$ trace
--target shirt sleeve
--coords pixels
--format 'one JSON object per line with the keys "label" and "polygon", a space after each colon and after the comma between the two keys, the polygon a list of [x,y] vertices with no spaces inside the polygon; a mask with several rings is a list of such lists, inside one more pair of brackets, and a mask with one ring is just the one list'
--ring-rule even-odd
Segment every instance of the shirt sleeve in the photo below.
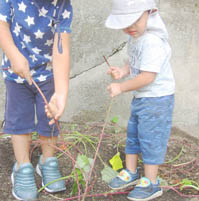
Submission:
{"label": "shirt sleeve", "polygon": [[141,57],[140,71],[144,71],[159,73],[161,71],[161,67],[163,66],[165,61],[168,56],[168,53],[166,49],[163,41],[155,36],[155,38],[149,38],[149,40],[145,41],[143,47]]}
{"label": "shirt sleeve", "polygon": [[11,23],[12,13],[11,5],[10,0],[0,0],[0,20],[6,22],[10,24]]}
{"label": "shirt sleeve", "polygon": [[59,31],[63,33],[71,33],[71,26],[73,15],[73,10],[70,0],[64,0],[65,2],[64,6],[62,10],[58,10],[57,12],[58,12],[59,21],[60,25],[55,27],[57,28],[54,30],[57,32]]}

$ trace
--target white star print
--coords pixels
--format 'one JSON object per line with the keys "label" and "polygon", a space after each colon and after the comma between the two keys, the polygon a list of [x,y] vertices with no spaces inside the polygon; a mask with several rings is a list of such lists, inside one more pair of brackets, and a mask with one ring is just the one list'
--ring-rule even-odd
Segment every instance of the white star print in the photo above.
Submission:
{"label": "white star print", "polygon": [[0,20],[5,21],[6,21],[7,18],[8,17],[1,14],[0,15]]}
{"label": "white star print", "polygon": [[36,47],[32,49],[35,54],[39,54],[41,50]]}
{"label": "white star print", "polygon": [[5,54],[4,59],[6,63],[8,60],[7,56]]}
{"label": "white star print", "polygon": [[54,18],[56,14],[56,9],[54,9],[53,16]]}
{"label": "white star print", "polygon": [[40,39],[38,38],[42,39],[44,34],[44,33],[39,30],[38,31],[34,33],[37,40],[38,39]]}
{"label": "white star print", "polygon": [[[28,1],[24,0],[15,0],[17,1],[9,0],[0,0],[0,2],[3,1],[7,4],[10,4],[11,1],[15,2],[10,9],[8,17],[5,11],[0,12],[0,20],[12,23],[12,32],[15,39],[22,39],[17,42],[16,40],[16,45],[23,54],[26,55],[29,62],[32,67],[30,70],[31,75],[35,77],[33,78],[38,81],[46,80],[50,76],[52,75],[52,66],[49,66],[49,68],[46,66],[48,62],[52,62],[53,58],[52,53],[52,47],[54,43],[54,40],[52,31],[55,32],[55,27],[53,22],[52,24],[52,19],[56,21],[56,17],[62,3],[58,0],[51,0],[47,1],[39,0],[32,0]],[[6,68],[1,72],[5,72],[5,76],[17,83],[23,83],[27,81],[23,76],[21,77],[17,76],[11,69],[7,69],[8,65],[10,64],[9,60],[2,55],[2,62],[0,60],[0,65],[3,63],[2,67]],[[60,14],[60,20],[67,19],[72,16],[72,10],[70,9],[70,5],[64,5],[62,11]],[[33,69],[35,65],[39,65],[40,62],[40,65],[44,64],[42,68],[44,68],[43,71],[37,70],[37,68]],[[18,21],[15,20],[15,13],[19,12]],[[32,2],[39,1],[39,5],[37,6]],[[27,30],[32,29],[31,35]],[[70,21],[69,19],[68,26],[70,26]],[[31,10],[36,12],[37,16]],[[52,8],[51,13],[49,8]],[[54,17],[53,14],[57,14]]]}
{"label": "white star print", "polygon": [[1,64],[3,67],[4,63],[4,59],[3,58]]}
{"label": "white star print", "polygon": [[45,44],[47,46],[51,46],[53,43],[53,39],[49,40],[47,40]]}
{"label": "white star print", "polygon": [[13,79],[17,82],[15,83],[23,83],[24,81],[24,79],[20,77],[16,78],[18,79]]}
{"label": "white star print", "polygon": [[22,49],[24,49],[26,47],[24,43],[22,41],[21,43]]}
{"label": "white star print", "polygon": [[39,81],[45,81],[47,76],[39,75],[41,76],[37,78]]}
{"label": "white star print", "polygon": [[35,55],[30,55],[31,60],[32,58],[32,62],[33,62],[37,61],[37,57],[36,59]]}
{"label": "white star print", "polygon": [[19,4],[18,3],[19,9],[19,11],[21,11],[25,13],[26,9],[27,6],[22,2]]}
{"label": "white star print", "polygon": [[47,12],[48,14],[48,10],[46,10],[43,6],[41,10],[40,8],[39,15],[40,16],[46,17]]}
{"label": "white star print", "polygon": [[51,3],[55,6],[56,6],[57,2],[57,0],[55,0]]}
{"label": "white star print", "polygon": [[18,24],[17,22],[14,30],[13,32],[17,35],[15,36],[18,36],[20,31],[22,27],[18,25]]}
{"label": "white star print", "polygon": [[31,42],[30,37],[24,34],[24,42],[27,43]]}
{"label": "white star print", "polygon": [[67,18],[69,18],[71,13],[72,12],[70,12],[66,10],[65,10],[62,15],[64,19]]}
{"label": "white star print", "polygon": [[48,25],[50,27],[52,27],[52,21],[51,19]]}
{"label": "white star print", "polygon": [[13,72],[11,68],[9,68],[8,71],[11,75]]}
{"label": "white star print", "polygon": [[25,20],[26,23],[27,21],[28,26],[34,25],[35,24],[34,21],[34,17],[32,17],[28,16]]}
{"label": "white star print", "polygon": [[5,72],[3,72],[3,78],[6,78],[7,76]]}
{"label": "white star print", "polygon": [[51,58],[53,57],[48,54],[44,54],[44,57],[50,60],[53,59]]}
{"label": "white star print", "polygon": [[35,74],[37,72],[34,70],[32,70],[30,71],[31,75]]}

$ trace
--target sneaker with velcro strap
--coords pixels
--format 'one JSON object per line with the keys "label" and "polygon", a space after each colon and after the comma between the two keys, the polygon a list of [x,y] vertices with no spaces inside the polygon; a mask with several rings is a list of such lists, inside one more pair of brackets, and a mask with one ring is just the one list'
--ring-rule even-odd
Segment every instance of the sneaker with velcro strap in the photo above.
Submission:
{"label": "sneaker with velcro strap", "polygon": [[144,177],[142,177],[139,182],[132,191],[128,194],[127,198],[130,200],[135,201],[146,201],[154,199],[162,195],[163,193],[163,192],[160,186],[159,180],[157,180],[156,184],[152,184],[150,180],[148,178]]}
{"label": "sneaker with velcro strap", "polygon": [[137,182],[139,178],[139,173],[137,169],[135,174],[131,172],[127,169],[123,169],[115,178],[113,178],[109,184],[109,186],[111,189],[115,189],[116,190],[125,188],[131,185],[135,185]]}

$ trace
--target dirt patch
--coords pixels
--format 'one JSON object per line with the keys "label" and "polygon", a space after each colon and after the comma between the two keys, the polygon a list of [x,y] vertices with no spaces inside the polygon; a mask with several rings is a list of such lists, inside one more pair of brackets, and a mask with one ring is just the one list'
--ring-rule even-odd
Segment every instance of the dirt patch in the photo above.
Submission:
{"label": "dirt patch", "polygon": [[[165,180],[169,186],[178,184],[183,181],[187,185],[191,180],[199,183],[199,140],[188,135],[179,129],[173,128],[171,137],[169,143],[166,161],[168,162],[160,167],[159,176]],[[101,172],[104,167],[104,163],[110,166],[109,160],[119,151],[120,152],[122,161],[124,162],[125,129],[119,127],[119,126],[110,124],[106,127],[99,153],[100,157],[97,158],[91,180],[89,185],[93,187],[88,194],[96,195],[90,198],[86,198],[86,201],[103,201],[107,200],[118,201],[124,201],[128,200],[124,191],[120,192],[116,195],[104,197],[105,196],[98,196],[106,192],[113,193],[109,188],[106,182],[102,180]],[[103,127],[103,123],[81,124],[81,125],[73,123],[71,124],[62,124],[63,137],[67,140],[67,149],[72,157],[76,158],[77,154],[79,153],[83,154],[89,158],[93,158],[96,151],[97,144]],[[0,200],[7,201],[13,201],[14,199],[11,192],[12,188],[10,177],[14,160],[14,156],[10,138],[0,138],[0,178],[1,182],[0,193],[1,197]],[[71,195],[72,189],[74,189],[72,176],[66,180],[67,188],[66,192],[59,193],[51,195],[42,190],[39,194],[38,201],[46,201],[65,200],[76,195]],[[59,160],[60,166],[63,176],[70,176],[73,168],[72,160],[65,154],[60,155],[61,151],[57,151],[57,156],[59,156]],[[155,201],[181,201],[199,200],[199,197],[194,199],[182,197],[171,189],[164,192],[163,197],[155,199]],[[33,164],[35,167],[41,152],[40,147],[33,148],[32,159]],[[191,195],[195,194],[199,196],[199,191],[190,188],[186,189],[177,190],[181,193]],[[41,179],[36,175],[36,180],[39,189],[41,186]],[[141,161],[139,164],[141,174],[144,174]],[[34,135],[33,138],[33,142],[36,142],[38,136]],[[60,150],[64,150],[63,146],[59,145],[58,147]],[[130,189],[126,189],[127,193]],[[81,189],[83,191],[85,187]],[[74,198],[73,200],[78,200]]]}

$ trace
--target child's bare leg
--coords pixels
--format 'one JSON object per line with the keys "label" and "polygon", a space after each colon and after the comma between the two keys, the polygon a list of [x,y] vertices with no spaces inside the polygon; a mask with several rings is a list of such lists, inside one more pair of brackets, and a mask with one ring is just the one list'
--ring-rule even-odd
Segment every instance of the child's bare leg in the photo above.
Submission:
{"label": "child's bare leg", "polygon": [[150,181],[154,184],[156,184],[156,180],[157,178],[159,165],[154,165],[144,164],[144,168],[145,176],[146,177],[149,179],[150,179]]}
{"label": "child's bare leg", "polygon": [[56,146],[57,141],[57,137],[52,137],[40,136],[40,140],[44,143],[41,143],[42,153],[42,162],[45,162],[46,158],[51,157],[55,156],[54,155],[55,149],[53,146]]}
{"label": "child's bare leg", "polygon": [[16,158],[18,167],[22,164],[25,163],[30,163],[29,153],[31,141],[31,134],[25,134],[21,135],[12,135],[12,138],[11,136],[14,151],[15,157]]}
{"label": "child's bare leg", "polygon": [[131,171],[132,173],[136,173],[137,166],[138,160],[138,155],[136,154],[126,154],[126,165],[127,169]]}

